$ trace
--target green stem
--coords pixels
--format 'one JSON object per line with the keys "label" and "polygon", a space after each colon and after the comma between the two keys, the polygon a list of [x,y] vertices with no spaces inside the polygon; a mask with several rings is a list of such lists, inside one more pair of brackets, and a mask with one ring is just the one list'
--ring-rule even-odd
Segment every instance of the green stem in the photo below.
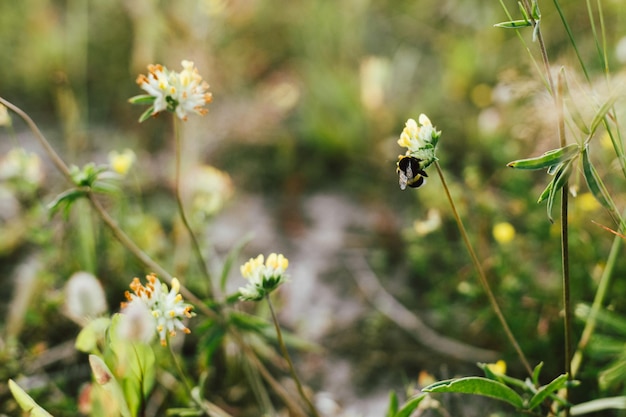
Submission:
{"label": "green stem", "polygon": [[168,349],[177,372],[184,385],[186,391],[192,401],[209,417],[232,417],[231,415],[221,408],[207,400],[203,399],[198,395],[194,395],[192,384],[186,376],[176,354],[173,350],[171,344],[168,340]]}
{"label": "green stem", "polygon": [[279,323],[268,293],[266,297],[269,307],[277,335],[278,342],[282,353],[288,364],[289,371],[293,380],[296,384],[299,393],[301,397],[305,402],[309,408],[312,415],[316,417],[320,417],[315,407],[308,397],[305,393],[302,385],[296,373],[295,368],[285,345]]}
{"label": "green stem", "polygon": [[493,310],[500,322],[506,335],[519,357],[519,358],[528,374],[532,376],[532,370],[528,361],[511,330],[501,310],[484,272],[481,264],[474,250],[451,195],[444,176],[438,161],[436,161],[435,166],[442,183],[444,190],[450,205],[459,230],[463,240],[478,274],[481,285],[486,293]]}
{"label": "green stem", "polygon": [[[573,377],[571,371],[572,345],[572,334],[573,330],[572,323],[571,288],[569,253],[569,238],[568,207],[569,187],[566,181],[561,191],[561,249],[562,271],[562,296],[564,312],[564,369],[570,381]],[[555,103],[557,107],[558,123],[558,131],[560,146],[562,147],[566,146],[564,108],[563,103],[564,85],[563,72],[560,72],[558,78],[558,89],[555,96]],[[570,389],[569,384],[565,387],[565,399],[569,399]],[[570,408],[566,406],[565,411],[565,417],[570,416]]]}
{"label": "green stem", "polygon": [[208,282],[208,294],[209,298],[213,298],[213,289],[211,275],[209,271],[203,255],[198,241],[189,223],[185,212],[181,194],[181,169],[182,147],[182,142],[179,125],[176,116],[174,116],[175,143],[176,141],[175,152],[175,196],[180,216],[186,230],[192,242],[192,244],[196,258],[201,270]]}
{"label": "green stem", "polygon": [[[294,400],[290,394],[272,375],[260,360],[257,355],[239,332],[234,328],[229,328],[230,333],[236,342],[241,348],[246,358],[254,367],[265,381],[281,399],[282,399],[292,415],[296,417],[307,417],[301,405]],[[261,405],[264,403],[258,403]]]}
{"label": "green stem", "polygon": [[605,298],[610,284],[613,273],[622,245],[623,238],[620,236],[615,236],[607,261],[607,263],[603,271],[593,302],[592,306],[576,350],[571,362],[571,374],[574,378],[580,368],[584,351],[591,338],[596,326],[598,313],[602,307]]}

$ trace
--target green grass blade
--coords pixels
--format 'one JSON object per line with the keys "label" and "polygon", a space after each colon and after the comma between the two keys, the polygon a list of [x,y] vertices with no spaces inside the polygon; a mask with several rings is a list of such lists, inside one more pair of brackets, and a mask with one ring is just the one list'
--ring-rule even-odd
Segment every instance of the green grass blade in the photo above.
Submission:
{"label": "green grass blade", "polygon": [[572,31],[565,17],[558,0],[553,0],[556,9],[560,17],[571,43],[584,74],[587,81],[591,80],[584,62],[582,58],[579,50],[574,39]]}

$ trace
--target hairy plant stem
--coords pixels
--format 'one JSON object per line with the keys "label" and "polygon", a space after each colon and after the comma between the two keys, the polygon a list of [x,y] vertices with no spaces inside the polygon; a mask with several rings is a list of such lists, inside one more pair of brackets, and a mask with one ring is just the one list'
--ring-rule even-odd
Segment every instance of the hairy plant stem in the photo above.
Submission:
{"label": "hairy plant stem", "polygon": [[[116,239],[144,265],[153,272],[160,276],[169,284],[171,285],[172,275],[135,244],[133,240],[123,231],[102,205],[92,192],[88,192],[86,196],[93,208],[105,224],[111,231]],[[22,110],[10,102],[0,97],[0,102],[10,109],[23,119],[45,151],[59,172],[65,177],[68,182],[74,184],[69,168],[57,153],[31,118]],[[179,292],[205,314],[209,317],[215,319],[219,318],[215,312],[209,308],[197,297],[185,287],[181,285]]]}
{"label": "hairy plant stem", "polygon": [[511,330],[501,310],[484,272],[481,264],[474,250],[451,195],[439,163],[436,160],[435,165],[446,195],[450,205],[460,233],[474,265],[479,277],[479,280],[488,298],[493,310],[501,324],[506,335],[516,352],[525,369],[529,375],[532,375],[532,369],[526,357]]}
{"label": "hairy plant stem", "polygon": [[175,148],[175,196],[178,208],[179,214],[186,230],[191,240],[194,252],[201,271],[207,280],[208,286],[208,297],[213,298],[214,291],[211,276],[198,241],[189,223],[185,212],[181,194],[181,169],[182,147],[182,141],[179,124],[176,116],[174,114]]}
{"label": "hairy plant stem", "polygon": [[287,362],[290,374],[296,385],[299,393],[301,397],[307,405],[311,413],[315,417],[320,417],[314,405],[305,393],[302,385],[296,373],[295,368],[288,352],[282,336],[282,332],[268,293],[266,299],[269,307],[276,332],[279,346],[283,356]]}

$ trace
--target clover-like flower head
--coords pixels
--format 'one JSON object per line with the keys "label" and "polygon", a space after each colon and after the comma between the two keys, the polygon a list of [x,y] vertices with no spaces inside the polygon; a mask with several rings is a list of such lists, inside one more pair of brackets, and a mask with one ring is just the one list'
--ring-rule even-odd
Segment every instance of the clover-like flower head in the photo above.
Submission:
{"label": "clover-like flower head", "polygon": [[437,145],[441,132],[436,130],[433,126],[429,118],[425,115],[421,114],[417,122],[413,119],[408,120],[397,142],[401,146],[407,148],[405,154],[399,156],[396,170],[399,176],[399,182],[401,189],[405,189],[407,185],[414,188],[419,187],[425,183],[425,177],[428,176],[424,170],[437,160],[435,153]]}
{"label": "clover-like flower head", "polygon": [[139,120],[143,122],[151,116],[155,116],[163,111],[173,112],[182,120],[187,120],[188,114],[193,113],[204,116],[208,111],[204,106],[212,101],[212,94],[208,91],[209,85],[203,80],[193,62],[182,60],[183,71],[179,72],[171,71],[159,64],[152,64],[148,66],[148,75],[140,74],[135,82],[148,94],[132,97],[129,101],[134,104],[150,104],[149,108],[142,115]]}
{"label": "clover-like flower head", "polygon": [[155,320],[157,333],[159,334],[161,344],[164,346],[168,343],[166,337],[168,334],[172,337],[176,335],[176,331],[180,330],[189,335],[190,331],[183,323],[184,318],[192,318],[195,314],[191,311],[193,307],[189,304],[185,303],[182,296],[179,292],[180,288],[180,282],[175,278],[172,279],[170,290],[165,283],[161,283],[154,273],[146,276],[147,282],[144,286],[138,278],[134,278],[130,285],[132,292],[126,291],[125,295],[127,302],[122,302],[122,309],[128,309],[134,303],[144,304],[150,311]]}
{"label": "clover-like flower head", "polygon": [[239,287],[240,299],[242,300],[257,301],[262,299],[277,288],[288,279],[285,271],[288,266],[288,259],[281,254],[271,253],[266,260],[262,254],[257,256],[256,258],[252,258],[240,268],[242,276],[248,280],[248,284],[244,287]]}

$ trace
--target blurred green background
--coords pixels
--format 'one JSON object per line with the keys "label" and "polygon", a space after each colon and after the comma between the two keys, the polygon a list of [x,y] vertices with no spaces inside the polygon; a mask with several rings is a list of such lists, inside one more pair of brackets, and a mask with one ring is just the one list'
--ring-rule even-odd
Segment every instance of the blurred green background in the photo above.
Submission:
{"label": "blurred green background", "polygon": [[[171,198],[173,142],[171,120],[163,115],[140,125],[136,122],[143,109],[127,104],[127,98],[141,93],[134,80],[153,62],[179,71],[181,59],[193,60],[214,94],[208,115],[185,123],[185,170],[209,164],[229,174],[234,192],[224,211],[197,222],[219,258],[246,230],[267,221],[266,236],[243,253],[252,256],[268,241],[293,261],[311,259],[328,264],[314,266],[316,285],[305,289],[312,305],[324,304],[327,298],[357,304],[362,310],[347,322],[330,317],[313,339],[354,366],[349,380],[356,397],[369,395],[383,381],[389,389],[414,380],[421,369],[440,377],[478,371],[473,365],[439,356],[437,346],[422,346],[370,306],[356,287],[345,253],[361,250],[385,287],[438,332],[467,343],[501,352],[513,374],[524,374],[480,290],[434,169],[424,188],[400,191],[394,167],[401,149],[395,144],[406,120],[425,112],[443,134],[438,155],[462,215],[513,330],[533,363],[544,360],[546,379],[562,372],[562,340],[559,235],[536,200],[547,181],[544,173],[507,170],[507,162],[544,152],[558,145],[549,96],[524,47],[514,32],[492,27],[507,17],[497,1],[378,1],[142,0],[80,1],[27,0],[0,4],[0,95],[27,111],[69,164],[106,163],[109,151],[133,148],[138,158],[123,198],[107,201],[107,206],[143,247],[178,274],[195,274],[175,223],[175,203]],[[44,175],[29,189],[13,180],[2,183],[3,205],[9,207],[0,220],[0,282],[6,290],[0,309],[5,335],[15,312],[20,267],[35,263],[37,272],[17,333],[19,344],[12,350],[4,349],[0,372],[1,382],[35,361],[39,352],[72,341],[79,328],[62,316],[63,284],[74,271],[88,269],[103,280],[111,311],[115,311],[131,278],[148,272],[118,246],[84,206],[74,210],[68,224],[59,216],[49,219],[43,207],[66,187],[20,120],[13,119],[18,144],[42,156]],[[608,216],[588,197],[583,181],[571,209],[572,290],[575,302],[590,302],[613,237],[591,221],[613,227]],[[564,66],[576,86],[585,82],[553,4],[542,5],[542,27],[553,66]],[[584,4],[563,0],[562,5],[594,84],[603,78]],[[621,1],[603,2],[610,66],[618,77],[623,66],[617,46],[626,33],[626,12]],[[600,145],[594,154],[619,207],[624,205],[623,178],[616,176],[611,149]],[[71,398],[80,382],[89,379],[88,369],[77,366],[77,375],[68,375],[55,362],[46,368],[63,394]],[[324,253],[326,233],[305,249],[301,248],[319,224],[346,229],[334,253]],[[609,303],[616,312],[624,312],[624,263],[619,264]],[[306,311],[299,311],[285,299],[288,327],[307,338]],[[580,398],[598,395],[594,380],[603,362],[592,362],[581,374],[593,387]],[[516,233],[511,241],[494,239],[493,227],[500,222],[511,223]],[[335,203],[353,215],[336,225],[318,220],[335,215]],[[17,144],[9,129],[0,131],[2,157]],[[522,32],[532,55],[539,57],[529,31]],[[314,388],[324,389],[324,377],[311,370]],[[429,214],[441,222],[423,230]],[[291,291],[297,292],[299,278],[293,271]],[[330,207],[311,213],[312,202]],[[516,1],[505,2],[513,13],[518,13]],[[0,382],[0,398],[7,398],[6,388]],[[203,288],[188,277],[191,289]],[[625,389],[620,383],[611,394]]]}

